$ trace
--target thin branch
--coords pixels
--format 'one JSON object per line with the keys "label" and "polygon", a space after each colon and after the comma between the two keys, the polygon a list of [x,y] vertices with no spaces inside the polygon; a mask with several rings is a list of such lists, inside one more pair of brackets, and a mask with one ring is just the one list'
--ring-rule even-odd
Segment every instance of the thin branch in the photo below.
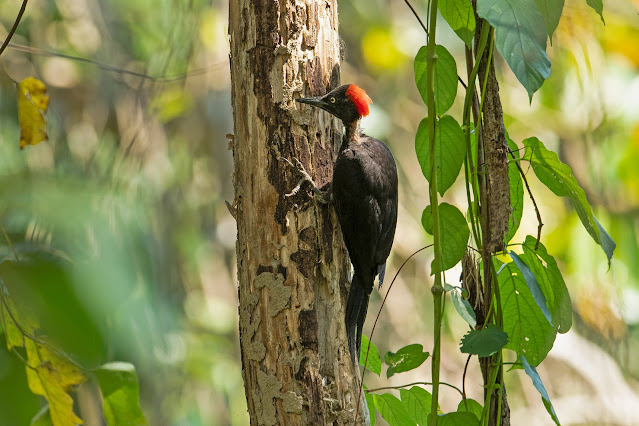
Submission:
{"label": "thin branch", "polygon": [[[371,389],[366,390],[367,393],[374,392],[382,390],[388,390],[405,388],[405,387],[417,385],[433,385],[433,382],[414,382],[403,385],[393,386],[382,387]],[[439,384],[447,386],[456,390],[465,399],[463,392],[457,387],[451,384],[444,382],[440,381]]]}
{"label": "thin branch", "polygon": [[8,235],[4,226],[2,225],[0,225],[2,232],[3,233],[8,245],[13,253],[17,262],[18,262],[19,264],[20,260],[14,247]]}
{"label": "thin branch", "polygon": [[359,412],[359,406],[361,399],[361,395],[363,387],[363,383],[366,371],[369,353],[373,335],[380,316],[382,310],[390,292],[392,287],[398,276],[401,271],[408,261],[417,254],[424,250],[433,246],[433,244],[431,244],[421,248],[413,253],[407,258],[405,260],[398,269],[389,286],[385,296],[380,307],[373,325],[369,338],[369,342],[367,348],[363,371],[358,395],[354,424],[357,424],[357,420]]}
{"label": "thin branch", "polygon": [[424,31],[425,31],[427,35],[428,37],[428,31],[425,25],[421,19],[420,18],[416,11],[409,1],[410,0],[404,0],[407,5],[411,10],[415,17],[421,25]]}
{"label": "thin branch", "polygon": [[158,83],[167,83],[182,80],[191,77],[205,74],[212,70],[227,65],[226,61],[213,64],[202,68],[198,68],[188,72],[169,76],[152,76],[142,73],[117,67],[102,63],[89,59],[46,50],[12,43],[9,43],[9,47],[16,50],[41,56],[58,57],[75,61],[87,63],[95,66],[105,71],[112,72],[120,74],[129,75]]}
{"label": "thin branch", "polygon": [[16,30],[26,9],[27,4],[29,0],[23,0],[23,2],[15,21],[5,40],[0,48],[0,54],[1,56],[8,45]]}
{"label": "thin branch", "polygon": [[466,398],[466,393],[465,382],[467,370],[469,364],[470,358],[471,360],[472,355],[468,355],[463,372],[462,381],[462,395],[465,402]]}
{"label": "thin branch", "polygon": [[[541,236],[541,231],[544,224],[543,224],[542,220],[538,206],[529,186],[526,176],[523,170],[519,161],[515,161],[515,163],[523,180],[529,196],[533,203],[538,222],[538,226],[537,241],[535,247],[535,251],[537,250],[540,242]],[[516,160],[516,156],[515,156],[513,151],[508,146],[508,151],[512,158]]]}

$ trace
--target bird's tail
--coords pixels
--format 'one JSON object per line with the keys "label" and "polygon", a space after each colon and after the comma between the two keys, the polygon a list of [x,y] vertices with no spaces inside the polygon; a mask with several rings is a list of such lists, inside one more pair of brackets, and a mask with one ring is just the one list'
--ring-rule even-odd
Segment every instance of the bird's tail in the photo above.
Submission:
{"label": "bird's tail", "polygon": [[345,324],[348,342],[352,362],[354,365],[359,358],[361,344],[362,330],[366,317],[369,301],[370,291],[365,290],[368,288],[372,289],[372,282],[367,286],[362,280],[361,276],[356,273],[353,278],[348,296],[345,313]]}

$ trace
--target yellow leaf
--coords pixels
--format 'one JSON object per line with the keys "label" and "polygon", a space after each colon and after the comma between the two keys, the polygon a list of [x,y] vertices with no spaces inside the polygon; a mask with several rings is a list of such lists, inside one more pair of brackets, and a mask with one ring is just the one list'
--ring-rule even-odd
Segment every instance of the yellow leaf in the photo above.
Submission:
{"label": "yellow leaf", "polygon": [[45,84],[41,81],[33,77],[29,77],[18,83],[18,117],[21,130],[20,141],[20,148],[22,149],[27,145],[35,145],[43,141],[48,141],[48,136],[46,130],[46,120],[44,115],[47,109],[49,101],[49,97],[46,93],[47,89]]}
{"label": "yellow leaf", "polygon": [[69,393],[73,386],[81,384],[85,378],[80,369],[66,358],[58,354],[48,346],[29,339],[25,339],[28,364],[26,368],[29,387],[33,393],[44,396],[48,401],[51,418],[54,426],[74,426],[83,422],[73,413],[73,400]]}
{"label": "yellow leaf", "polygon": [[[10,298],[0,296],[0,321],[2,324],[5,332],[8,350],[10,350],[14,347],[24,347],[24,342],[22,333],[16,324],[14,320],[17,311]],[[7,311],[11,308],[11,312]]]}

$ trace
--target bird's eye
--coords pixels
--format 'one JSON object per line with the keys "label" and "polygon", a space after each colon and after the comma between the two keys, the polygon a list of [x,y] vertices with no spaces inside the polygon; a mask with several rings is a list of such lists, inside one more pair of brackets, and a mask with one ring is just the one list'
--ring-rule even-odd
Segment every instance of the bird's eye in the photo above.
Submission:
{"label": "bird's eye", "polygon": [[335,97],[331,97],[330,100],[331,103],[335,103],[336,101]]}

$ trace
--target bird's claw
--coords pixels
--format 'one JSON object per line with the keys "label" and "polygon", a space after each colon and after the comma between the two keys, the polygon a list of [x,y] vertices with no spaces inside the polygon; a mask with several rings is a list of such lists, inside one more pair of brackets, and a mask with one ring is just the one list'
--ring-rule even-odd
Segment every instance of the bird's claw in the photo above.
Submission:
{"label": "bird's claw", "polygon": [[325,204],[329,202],[329,196],[328,191],[321,191],[316,184],[299,159],[293,157],[294,164],[289,159],[282,157],[279,159],[286,162],[295,172],[301,176],[301,178],[297,185],[293,188],[291,192],[285,194],[285,197],[290,197],[296,195],[300,190],[302,185],[307,181],[311,186],[311,188],[315,194],[318,201]]}

